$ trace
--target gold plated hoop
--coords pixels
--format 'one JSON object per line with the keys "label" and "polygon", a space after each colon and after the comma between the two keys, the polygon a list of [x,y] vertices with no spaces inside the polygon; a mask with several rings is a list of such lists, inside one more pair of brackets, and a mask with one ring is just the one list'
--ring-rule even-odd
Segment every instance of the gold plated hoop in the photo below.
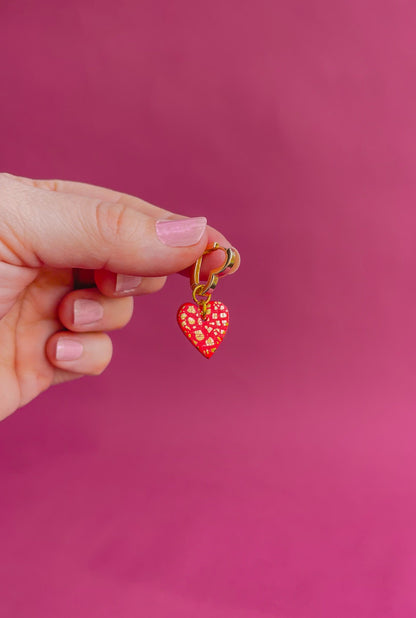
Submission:
{"label": "gold plated hoop", "polygon": [[[191,286],[193,293],[194,300],[196,301],[195,295],[202,296],[208,296],[215,288],[219,279],[218,275],[224,272],[227,268],[231,268],[235,264],[237,256],[235,249],[231,247],[229,248],[225,248],[219,245],[216,241],[212,246],[207,247],[203,254],[197,260],[194,265],[191,275]],[[206,283],[200,283],[200,273],[203,257],[208,254],[216,250],[220,250],[224,251],[226,255],[224,263],[219,267],[210,271]]]}

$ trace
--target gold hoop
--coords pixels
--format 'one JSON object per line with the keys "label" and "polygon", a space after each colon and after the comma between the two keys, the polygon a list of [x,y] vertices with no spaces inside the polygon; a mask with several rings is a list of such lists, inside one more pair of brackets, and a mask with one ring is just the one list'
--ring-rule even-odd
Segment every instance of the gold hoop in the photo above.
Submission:
{"label": "gold hoop", "polygon": [[[193,297],[196,303],[197,301],[194,295],[203,296],[211,296],[211,292],[215,289],[219,279],[218,275],[224,272],[227,268],[231,268],[235,264],[237,255],[234,248],[224,248],[216,242],[211,246],[207,247],[203,254],[198,258],[194,265],[191,275],[191,288],[193,292]],[[216,269],[210,271],[207,281],[204,283],[200,283],[200,273],[203,257],[208,254],[217,250],[225,251],[226,257],[223,265]],[[203,302],[209,302],[209,299]],[[200,290],[196,292],[197,288]]]}

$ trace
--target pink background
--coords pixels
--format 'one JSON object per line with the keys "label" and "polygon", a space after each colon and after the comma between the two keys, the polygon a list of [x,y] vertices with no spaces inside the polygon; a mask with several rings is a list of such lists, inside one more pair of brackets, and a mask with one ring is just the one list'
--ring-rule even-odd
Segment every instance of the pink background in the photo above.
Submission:
{"label": "pink background", "polygon": [[212,0],[24,1],[0,0],[0,170],[33,177],[74,179],[116,188],[186,215],[206,215],[241,251],[244,262],[239,274],[220,283],[215,296],[230,305],[231,327],[221,350],[208,362],[189,346],[175,324],[177,305],[190,299],[187,279],[174,276],[160,294],[135,300],[135,317],[126,329],[113,335],[115,358],[104,374],[51,389],[0,425],[0,615],[9,618],[137,618],[413,618],[416,614],[416,279],[415,270],[416,176],[415,51],[416,9],[412,1],[338,0]]}

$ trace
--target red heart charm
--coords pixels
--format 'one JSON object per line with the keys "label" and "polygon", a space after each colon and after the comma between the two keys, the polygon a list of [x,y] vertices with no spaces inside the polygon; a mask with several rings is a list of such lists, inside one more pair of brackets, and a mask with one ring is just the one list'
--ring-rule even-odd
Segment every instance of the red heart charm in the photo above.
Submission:
{"label": "red heart charm", "polygon": [[226,306],[219,301],[215,301],[206,303],[206,312],[204,317],[202,317],[200,306],[190,303],[185,303],[179,308],[177,316],[178,324],[185,335],[189,340],[206,358],[210,358],[214,353],[225,336],[229,322],[229,312]]}

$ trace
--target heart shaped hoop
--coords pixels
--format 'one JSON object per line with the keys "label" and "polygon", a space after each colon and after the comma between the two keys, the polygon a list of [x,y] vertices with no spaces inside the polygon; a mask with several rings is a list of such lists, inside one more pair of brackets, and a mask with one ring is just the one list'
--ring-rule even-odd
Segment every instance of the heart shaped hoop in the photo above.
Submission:
{"label": "heart shaped hoop", "polygon": [[[203,317],[205,314],[206,303],[210,300],[212,291],[214,290],[219,280],[219,275],[224,272],[227,268],[232,268],[236,262],[237,256],[236,250],[233,247],[225,248],[219,245],[219,243],[215,242],[205,250],[203,254],[197,259],[191,272],[191,285],[193,300],[200,305]],[[220,267],[210,270],[207,281],[204,283],[200,282],[200,274],[203,257],[208,254],[220,249],[225,252],[225,261]],[[198,296],[203,298],[197,299]]]}

